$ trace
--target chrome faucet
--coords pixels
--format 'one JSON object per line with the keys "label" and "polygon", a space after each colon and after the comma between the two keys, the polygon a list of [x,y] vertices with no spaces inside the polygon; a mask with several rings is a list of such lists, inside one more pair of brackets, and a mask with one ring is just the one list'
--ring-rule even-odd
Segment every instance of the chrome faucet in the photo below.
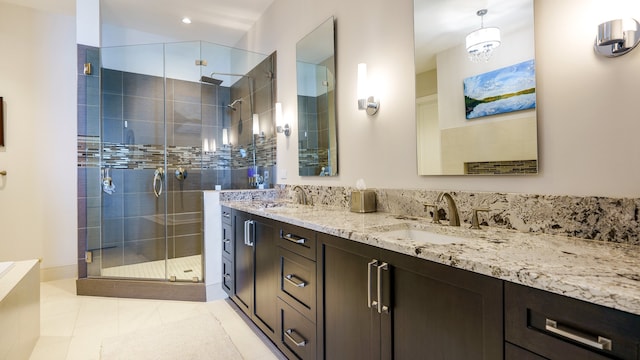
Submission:
{"label": "chrome faucet", "polygon": [[293,189],[296,193],[296,200],[298,204],[307,205],[307,197],[306,193],[303,188],[302,188],[298,185],[296,185]]}
{"label": "chrome faucet", "polygon": [[437,195],[436,204],[442,201],[443,196],[447,200],[448,204],[448,208],[449,226],[460,226],[460,222],[457,207],[453,198],[451,194],[447,192],[442,192]]}

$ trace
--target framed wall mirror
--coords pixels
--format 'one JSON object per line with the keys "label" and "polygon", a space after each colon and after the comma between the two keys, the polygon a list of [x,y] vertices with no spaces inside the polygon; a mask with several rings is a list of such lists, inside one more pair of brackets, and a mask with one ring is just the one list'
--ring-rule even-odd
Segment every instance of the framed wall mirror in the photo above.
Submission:
{"label": "framed wall mirror", "polygon": [[538,167],[533,0],[414,0],[414,21],[416,92],[417,155],[419,175],[458,175],[537,174]]}
{"label": "framed wall mirror", "polygon": [[338,161],[335,89],[336,88],[335,43],[335,22],[332,16],[299,41],[296,46],[297,94],[298,124],[299,176],[336,176],[338,172]]}

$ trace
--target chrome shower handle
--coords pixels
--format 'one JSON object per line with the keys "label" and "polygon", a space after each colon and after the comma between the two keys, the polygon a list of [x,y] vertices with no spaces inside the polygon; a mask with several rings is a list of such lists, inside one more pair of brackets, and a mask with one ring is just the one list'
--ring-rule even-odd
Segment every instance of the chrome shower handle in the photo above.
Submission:
{"label": "chrome shower handle", "polygon": [[[163,186],[164,170],[161,166],[155,170],[154,174],[153,185],[153,190],[156,197],[157,198],[162,194]],[[159,179],[160,181],[159,186],[159,190],[157,184]]]}

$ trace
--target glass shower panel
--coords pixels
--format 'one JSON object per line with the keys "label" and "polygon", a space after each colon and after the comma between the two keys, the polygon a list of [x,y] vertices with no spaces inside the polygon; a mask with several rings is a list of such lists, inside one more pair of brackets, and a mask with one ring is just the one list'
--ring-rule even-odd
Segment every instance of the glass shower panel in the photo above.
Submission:
{"label": "glass shower panel", "polygon": [[165,44],[165,70],[167,94],[166,101],[167,127],[167,182],[168,186],[167,197],[167,275],[170,280],[202,281],[203,277],[202,257],[203,249],[203,196],[201,183],[203,174],[202,158],[204,151],[215,151],[215,139],[205,129],[202,118],[206,115],[203,109],[202,87],[200,80],[201,68],[206,61],[201,55],[200,41]]}
{"label": "glass shower panel", "polygon": [[102,99],[101,150],[102,226],[100,260],[102,277],[166,279],[167,240],[166,225],[167,194],[166,190],[165,119],[164,44],[155,44],[108,48],[101,49],[101,81]]}

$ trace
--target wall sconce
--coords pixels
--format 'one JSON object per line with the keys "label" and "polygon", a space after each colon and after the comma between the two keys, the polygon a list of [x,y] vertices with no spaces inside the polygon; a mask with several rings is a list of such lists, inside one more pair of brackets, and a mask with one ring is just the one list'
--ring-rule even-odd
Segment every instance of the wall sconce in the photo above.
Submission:
{"label": "wall sconce", "polygon": [[262,134],[260,131],[259,119],[259,115],[257,114],[253,114],[253,119],[252,117],[253,122],[252,131],[254,136],[257,135],[260,139],[264,139],[265,136],[263,132]]}
{"label": "wall sconce", "polygon": [[259,135],[260,130],[259,123],[259,118],[258,114],[253,114],[253,125],[252,127],[253,131],[253,135]]}
{"label": "wall sconce", "polygon": [[291,129],[288,123],[282,125],[283,121],[284,123],[282,108],[282,104],[279,102],[275,102],[275,107],[276,129],[277,133],[284,133],[284,135],[288,137],[291,133]]}
{"label": "wall sconce", "polygon": [[634,19],[630,18],[612,20],[602,23],[598,27],[598,31],[594,46],[594,50],[599,54],[608,57],[615,57],[623,55],[627,53],[636,47],[640,41],[640,24]]}
{"label": "wall sconce", "polygon": [[374,96],[369,95],[369,87],[367,75],[367,67],[366,63],[358,63],[357,85],[358,110],[366,110],[368,115],[372,115],[376,114],[379,109],[380,102],[374,99]]}
{"label": "wall sconce", "polygon": [[228,134],[228,129],[224,128],[222,130],[222,142],[223,146],[225,146],[229,145]]}

